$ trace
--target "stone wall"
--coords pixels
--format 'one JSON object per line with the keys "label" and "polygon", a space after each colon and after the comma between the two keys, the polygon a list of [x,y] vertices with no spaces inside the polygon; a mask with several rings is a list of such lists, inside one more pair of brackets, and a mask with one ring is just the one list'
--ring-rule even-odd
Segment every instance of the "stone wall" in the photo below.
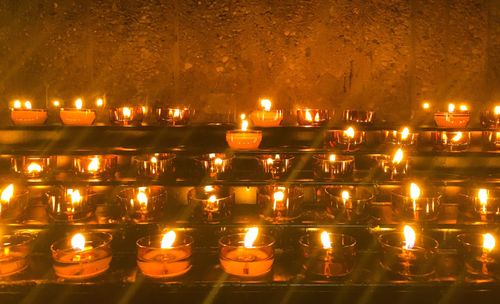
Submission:
{"label": "stone wall", "polygon": [[135,0],[121,1],[99,0],[5,0],[0,2],[0,98],[4,104],[16,97],[29,98],[40,104],[55,97],[67,101],[82,95],[88,100],[105,93],[110,104],[161,100],[189,104],[208,113],[226,110],[245,111],[255,107],[260,96],[270,97],[282,108],[291,109],[297,106],[315,106],[325,108],[374,108],[380,117],[398,121],[409,118],[412,109],[417,109],[422,100],[427,99],[440,106],[451,100],[466,100],[478,109],[500,100],[500,0],[321,0],[243,1]]}

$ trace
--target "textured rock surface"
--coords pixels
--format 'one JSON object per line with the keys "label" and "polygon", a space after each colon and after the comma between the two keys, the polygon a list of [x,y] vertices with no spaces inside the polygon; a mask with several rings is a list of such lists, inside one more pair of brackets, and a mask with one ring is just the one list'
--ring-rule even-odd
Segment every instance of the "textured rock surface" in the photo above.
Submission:
{"label": "textured rock surface", "polygon": [[22,1],[6,0],[0,2],[0,97],[4,104],[16,97],[30,98],[40,103],[55,98],[70,100],[79,95],[92,99],[105,92],[110,103],[169,101],[188,103],[207,112],[226,110],[244,111],[255,108],[258,96],[269,96],[283,109],[302,105],[341,109],[351,107],[376,109],[381,117],[396,120],[408,118],[424,98],[443,105],[451,99],[469,100],[477,109],[500,99],[500,0],[445,1],[441,0],[415,0],[219,1],[162,1],[158,0],[114,1],[99,0],[89,1]]}

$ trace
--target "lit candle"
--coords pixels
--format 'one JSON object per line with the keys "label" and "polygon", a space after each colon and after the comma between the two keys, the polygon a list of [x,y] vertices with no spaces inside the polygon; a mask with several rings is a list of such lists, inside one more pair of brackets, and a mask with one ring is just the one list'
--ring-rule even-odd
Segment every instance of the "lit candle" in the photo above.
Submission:
{"label": "lit candle", "polygon": [[48,115],[46,109],[33,109],[31,101],[25,101],[23,105],[20,100],[15,100],[11,109],[11,119],[14,125],[23,126],[28,126],[43,125],[47,121]]}
{"label": "lit candle", "polygon": [[271,100],[267,99],[261,99],[260,104],[263,110],[254,111],[250,113],[250,118],[254,126],[261,127],[274,127],[279,126],[283,118],[283,114],[281,110],[271,110],[272,106]]}
{"label": "lit candle", "polygon": [[223,270],[229,274],[244,277],[254,277],[263,275],[267,273],[271,270],[274,260],[274,250],[273,246],[275,242],[273,238],[265,235],[260,235],[257,227],[247,228],[246,234],[239,234],[224,236],[219,240],[220,248],[220,263]]}
{"label": "lit candle", "polygon": [[482,126],[486,128],[497,129],[500,127],[500,105],[495,105],[492,109],[482,112],[481,111],[480,119]]}
{"label": "lit candle", "polygon": [[334,148],[339,147],[347,151],[351,151],[356,149],[364,142],[365,138],[365,131],[357,131],[354,127],[350,126],[343,130],[334,130],[329,132],[330,136],[329,141],[330,146]]}
{"label": "lit candle", "polygon": [[374,118],[375,114],[373,111],[353,110],[344,110],[342,114],[342,120],[347,123],[352,123],[368,125],[372,123],[373,123]]}
{"label": "lit candle", "polygon": [[142,106],[137,106],[131,107],[125,106],[123,107],[119,107],[110,109],[110,120],[112,124],[125,126],[132,125],[141,125],[144,118],[146,108]]}
{"label": "lit candle", "polygon": [[48,192],[46,196],[49,216],[56,221],[61,221],[72,222],[82,220],[91,216],[94,208],[93,200],[95,195],[88,187],[72,188],[56,187]]}
{"label": "lit candle", "polygon": [[92,125],[96,118],[96,114],[95,110],[87,109],[83,109],[83,102],[82,98],[77,98],[75,101],[75,108],[60,108],[60,118],[64,125],[79,126],[85,126]]}
{"label": "lit candle", "polygon": [[354,156],[347,155],[323,154],[313,155],[313,165],[314,177],[320,179],[337,179],[348,178],[352,176],[354,169]]}
{"label": "lit candle", "polygon": [[393,232],[380,235],[378,239],[382,249],[381,256],[381,264],[387,270],[402,276],[420,278],[426,277],[434,273],[434,269],[437,255],[438,242],[434,239],[427,236],[421,235],[417,237],[415,230],[410,225],[405,225],[402,232]]}
{"label": "lit candle", "polygon": [[14,184],[9,184],[3,189],[1,189],[0,198],[0,219],[4,221],[15,221],[21,217],[28,206],[28,189],[19,190],[17,186],[15,188]]}
{"label": "lit candle", "polygon": [[175,166],[174,162],[176,155],[171,153],[157,153],[153,154],[148,154],[136,156],[132,157],[136,167],[138,177],[143,178],[151,179],[174,178]]}
{"label": "lit candle", "polygon": [[369,189],[362,187],[358,187],[345,189],[345,187],[331,186],[324,186],[318,194],[319,203],[326,205],[326,213],[337,223],[354,223],[363,222],[369,218],[369,208],[374,199],[374,195]]}
{"label": "lit candle", "polygon": [[130,219],[136,222],[147,222],[157,220],[161,216],[162,216],[166,206],[167,196],[167,192],[163,186],[150,186],[146,187],[132,187],[122,190],[118,195],[118,200],[124,205]]}
{"label": "lit candle", "polygon": [[269,222],[276,223],[289,222],[298,218],[301,214],[304,195],[303,189],[299,186],[291,186],[287,187],[270,185],[271,186],[263,186],[258,188],[257,195],[257,204],[260,210],[260,216],[265,220]]}
{"label": "lit candle", "polygon": [[470,132],[452,131],[445,131],[441,132],[435,132],[437,138],[436,143],[437,144],[436,148],[445,149],[452,152],[457,151],[464,151],[469,147],[470,143]]}
{"label": "lit candle", "polygon": [[378,171],[382,176],[391,180],[398,179],[402,177],[406,176],[409,168],[409,161],[405,156],[404,149],[398,148],[393,155],[378,155],[373,157],[378,163]]}
{"label": "lit candle", "polygon": [[172,107],[168,106],[166,107],[159,107],[155,108],[155,114],[158,122],[173,126],[178,125],[187,125],[189,122],[191,114],[191,109],[187,107]]}
{"label": "lit candle", "polygon": [[78,156],[73,158],[73,171],[77,176],[93,180],[106,179],[113,178],[116,172],[118,159],[116,155],[90,155],[88,156]]}
{"label": "lit candle", "polygon": [[84,280],[95,277],[103,273],[108,269],[112,258],[110,245],[112,238],[110,234],[101,232],[97,233],[92,232],[84,234],[80,233],[76,233],[70,238],[66,238],[53,243],[51,246],[52,255],[54,262],[53,266],[56,274],[62,278],[72,280]]}
{"label": "lit candle", "polygon": [[329,111],[327,110],[313,109],[298,109],[297,112],[297,121],[299,125],[312,126],[318,126],[323,125],[327,123],[329,119]]}
{"label": "lit candle", "polygon": [[203,174],[206,174],[209,178],[218,179],[226,177],[231,173],[232,164],[234,157],[232,154],[220,153],[208,153],[195,158],[196,161],[201,168]]}
{"label": "lit candle", "polygon": [[401,130],[397,131],[396,130],[392,131],[385,131],[385,138],[386,142],[393,144],[405,146],[410,146],[415,144],[417,140],[418,136],[418,133],[415,133],[411,131],[408,127],[403,127]]}
{"label": "lit candle", "polygon": [[208,185],[204,187],[198,187],[191,189],[188,193],[188,204],[190,205],[192,212],[192,217],[195,221],[199,221],[207,223],[219,223],[226,220],[231,216],[233,207],[234,206],[235,196],[234,192],[229,188],[225,187]]}
{"label": "lit candle", "polygon": [[351,273],[355,265],[356,249],[356,241],[353,237],[343,234],[334,234],[323,231],[320,233],[308,233],[301,237],[299,242],[304,260],[303,263],[303,268],[311,274],[328,278],[333,277],[340,277]]}
{"label": "lit candle", "polygon": [[228,144],[231,149],[240,150],[250,150],[257,149],[261,143],[262,137],[262,132],[257,130],[248,130],[248,122],[245,118],[245,114],[242,114],[241,119],[242,117],[241,128],[242,129],[230,130],[226,132],[226,140]]}
{"label": "lit candle", "polygon": [[149,277],[157,279],[169,278],[179,276],[188,272],[191,268],[191,263],[190,259],[192,254],[192,248],[193,240],[191,236],[181,233],[177,233],[172,229],[162,235],[150,236],[142,238],[137,241],[137,264],[142,273]]}
{"label": "lit candle", "polygon": [[434,117],[435,122],[438,127],[449,128],[462,128],[467,126],[470,120],[470,115],[469,108],[464,104],[460,105],[457,111],[455,104],[451,103],[448,106],[448,112],[435,112]]}
{"label": "lit candle", "polygon": [[400,217],[405,219],[417,221],[429,221],[434,220],[438,217],[442,196],[440,193],[432,189],[428,189],[424,195],[423,190],[416,183],[412,182],[409,187],[405,186],[401,190],[392,192],[391,197],[395,214]]}
{"label": "lit candle", "polygon": [[286,174],[287,174],[292,165],[294,157],[290,155],[281,154],[267,155],[269,154],[264,154],[257,157],[260,165],[266,177],[274,179],[278,179],[282,178]]}

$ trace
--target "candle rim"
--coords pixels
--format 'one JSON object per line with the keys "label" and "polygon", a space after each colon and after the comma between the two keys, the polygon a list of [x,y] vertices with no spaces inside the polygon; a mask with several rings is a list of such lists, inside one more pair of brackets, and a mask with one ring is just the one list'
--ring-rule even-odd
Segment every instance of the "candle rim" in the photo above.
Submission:
{"label": "candle rim", "polygon": [[168,160],[172,160],[176,158],[176,154],[174,153],[170,153],[166,152],[168,153],[150,153],[139,155],[133,156],[133,159],[140,162],[146,161],[150,161],[152,157],[158,158],[156,159],[159,161]]}
{"label": "candle rim", "polygon": [[[263,161],[267,161],[268,158],[272,158],[274,160],[272,161],[285,160],[291,160],[295,159],[295,156],[285,153],[275,153],[273,154],[259,154],[257,157],[258,159]],[[275,158],[276,154],[279,154],[280,158],[278,159]]]}
{"label": "candle rim", "polygon": [[[273,194],[278,191],[281,191],[285,193],[285,197],[289,199],[300,199],[304,197],[305,193],[302,187],[297,185],[284,186],[282,185],[269,185],[265,186],[261,186],[257,188],[257,195],[270,196],[271,200],[274,201]],[[286,189],[281,189],[279,188],[283,187]]]}
{"label": "candle rim", "polygon": [[[106,247],[110,244],[113,239],[112,234],[107,232],[86,231],[82,231],[76,232],[75,231],[65,237],[58,240],[51,244],[50,249],[53,256],[57,256],[58,254],[68,252],[72,252],[76,251],[71,245],[71,240],[73,236],[77,233],[84,235],[87,244],[90,239],[92,246],[92,250],[99,249]],[[93,243],[95,242],[94,238],[102,238],[98,240],[102,242],[95,247]]]}
{"label": "candle rim", "polygon": [[[327,153],[323,154],[315,154],[314,153],[313,158],[320,161],[324,161],[333,163],[338,162],[353,162],[355,159],[356,158],[352,155],[341,154],[331,153],[325,154]],[[330,155],[331,154],[335,154],[335,159],[334,161],[330,161],[329,157]]]}
{"label": "candle rim", "polygon": [[[192,246],[194,243],[194,238],[188,233],[181,231],[174,230],[176,235],[176,238],[174,242],[171,247],[165,248],[161,248],[161,241],[164,235],[164,233],[157,234],[153,234],[142,237],[137,240],[136,243],[137,248],[151,249],[169,251],[167,250],[178,249]],[[182,244],[178,244],[178,240],[182,238],[183,242]],[[153,244],[148,244],[148,241]]]}
{"label": "candle rim", "polygon": [[89,112],[96,113],[96,111],[95,109],[85,108],[77,109],[79,108],[70,107],[66,107],[68,108],[61,107],[60,110],[60,112],[70,112],[68,111],[75,112]]}
{"label": "candle rim", "polygon": [[47,112],[48,110],[44,108],[34,108],[30,109],[22,108],[15,109],[17,108],[10,108],[11,112],[15,112],[15,111],[19,112],[21,111],[38,112]]}
{"label": "candle rim", "polygon": [[[476,248],[477,249],[483,249],[483,237],[484,233],[478,232],[468,232],[457,235],[457,241],[463,245],[464,245]],[[474,240],[479,239],[478,244],[468,241],[464,240],[467,238],[473,238]],[[499,251],[498,247],[496,245],[495,248],[491,251]],[[497,239],[497,235],[492,233],[493,232],[488,232],[491,234]]]}
{"label": "candle rim", "polygon": [[222,186],[216,185],[211,185],[214,189],[206,198],[199,195],[201,193],[206,194],[206,193],[204,189],[205,186],[194,187],[189,190],[188,193],[188,198],[197,201],[203,201],[208,200],[210,196],[215,194],[217,196],[216,201],[220,201],[228,199],[234,197],[235,194],[231,187]]}
{"label": "candle rim", "polygon": [[[252,247],[248,248],[244,247],[244,239],[247,232],[229,234],[222,236],[218,241],[219,246],[222,248],[229,248],[233,249],[244,248],[250,250],[256,249],[260,249],[274,246],[276,241],[273,236],[262,233],[261,234],[259,230],[259,234],[257,238],[254,242]],[[228,241],[232,238],[237,238],[237,244],[228,244],[223,241]],[[258,245],[254,245],[257,243]]]}
{"label": "candle rim", "polygon": [[133,185],[135,186],[130,186],[123,188],[125,189],[120,190],[117,196],[120,200],[124,200],[129,201],[131,197],[135,197],[137,195],[132,195],[132,196],[129,194],[135,194],[137,191],[137,189],[143,187],[150,188],[151,192],[151,194],[149,198],[150,200],[155,199],[162,199],[162,198],[167,196],[167,190],[165,186],[159,185],[147,185],[143,186],[139,185]]}
{"label": "candle rim", "polygon": [[[330,196],[334,197],[342,201],[343,200],[341,194],[342,191],[347,189],[350,190],[349,195],[350,195],[349,200],[356,202],[367,202],[372,200],[376,197],[375,196],[373,192],[363,187],[358,187],[350,188],[339,186],[325,186],[324,188],[326,193]],[[369,194],[365,197],[359,198],[358,193]],[[328,190],[334,190],[337,192],[338,189],[338,193],[332,193]]]}
{"label": "candle rim", "polygon": [[[353,247],[354,249],[357,245],[357,239],[351,235],[338,232],[332,232],[324,230],[319,229],[316,231],[309,231],[302,235],[299,239],[299,244],[304,247],[307,248],[329,250],[335,251],[336,250],[340,250]],[[332,248],[325,249],[320,241],[318,241],[320,235],[323,231],[327,232],[331,240]],[[352,242],[346,245],[339,246],[338,247],[339,243],[333,240],[337,237],[346,238]],[[311,244],[310,240],[316,240]]]}
{"label": "candle rim", "polygon": [[[215,152],[217,153],[206,153],[199,156],[195,156],[194,158],[199,161],[203,162],[204,161],[209,161],[213,159],[219,158],[223,160],[221,161],[231,160],[235,157],[233,153],[225,153],[221,152],[219,153]],[[210,154],[215,154],[215,156],[214,158],[210,158]],[[244,131],[246,132],[250,132],[250,130],[248,131]]]}
{"label": "candle rim", "polygon": [[[36,237],[32,234],[24,232],[20,233],[6,234],[1,235],[0,240],[0,248],[14,248],[27,245],[34,241]],[[14,239],[19,237],[20,241],[4,246],[3,244],[8,240],[12,240],[10,241],[11,243],[13,238]]]}
{"label": "candle rim", "polygon": [[[391,232],[385,233],[379,235],[377,239],[379,243],[382,247],[388,247],[392,249],[397,249],[398,251],[421,252],[430,249],[438,250],[439,246],[439,242],[435,239],[422,233],[416,234],[415,244],[413,248],[403,248],[404,243],[405,239],[404,235],[399,231],[395,231]],[[392,240],[390,238],[396,239],[396,241]],[[431,247],[427,245],[432,244]]]}
{"label": "candle rim", "polygon": [[[443,197],[443,193],[434,187],[432,186],[426,185],[426,187],[425,187],[420,184],[419,185],[420,189],[422,189],[426,188],[427,190],[421,192],[423,192],[416,200],[418,201],[426,199],[440,199]],[[411,200],[410,194],[408,188],[410,187],[407,185],[402,185],[397,189],[391,191],[391,194],[400,198],[406,198],[409,200]]]}

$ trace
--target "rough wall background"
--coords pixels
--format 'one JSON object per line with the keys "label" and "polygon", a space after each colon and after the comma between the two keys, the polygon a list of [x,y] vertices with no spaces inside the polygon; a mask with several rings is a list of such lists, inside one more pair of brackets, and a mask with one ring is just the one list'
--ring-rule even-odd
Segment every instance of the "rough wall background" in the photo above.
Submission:
{"label": "rough wall background", "polygon": [[376,109],[384,118],[395,120],[408,118],[424,98],[443,105],[451,99],[468,100],[477,110],[500,99],[500,0],[381,0],[251,1],[126,0],[121,1],[91,0],[72,1],[66,0],[2,0],[0,4],[0,96],[3,104],[16,97],[31,98],[40,104],[55,97],[68,101],[81,94],[88,98],[105,93],[110,104],[161,100],[186,103],[209,112],[230,109],[240,111],[255,108],[259,96],[270,96],[282,109],[302,105],[341,109],[351,107]]}

